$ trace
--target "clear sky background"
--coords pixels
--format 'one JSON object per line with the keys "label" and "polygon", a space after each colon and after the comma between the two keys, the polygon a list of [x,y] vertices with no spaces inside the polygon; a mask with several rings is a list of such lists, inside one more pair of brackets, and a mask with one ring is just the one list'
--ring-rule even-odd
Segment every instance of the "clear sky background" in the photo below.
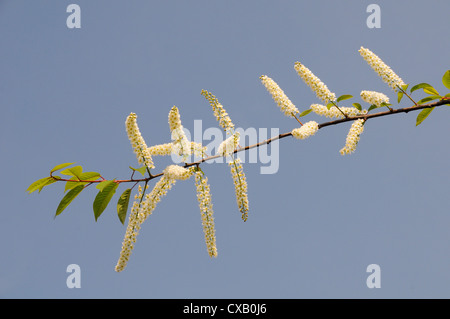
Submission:
{"label": "clear sky background", "polygon": [[[396,94],[372,71],[357,51],[363,45],[377,54],[407,83],[429,82],[440,92],[446,92],[440,78],[449,67],[449,2],[445,0],[421,1],[377,1],[381,8],[381,29],[369,29],[366,24],[368,1],[121,1],[1,0],[0,5],[0,150],[1,154],[0,297],[5,298],[450,298],[450,185],[449,110],[446,106],[436,109],[422,125],[415,127],[416,112],[369,120],[355,154],[340,156],[350,124],[327,127],[308,140],[282,139],[279,144],[279,168],[277,174],[260,175],[261,163],[244,163],[249,189],[250,212],[247,223],[242,221],[236,205],[232,180],[226,164],[202,164],[210,182],[215,215],[218,257],[210,260],[205,246],[193,180],[178,182],[144,224],[127,268],[121,273],[114,272],[126,227],[117,218],[115,202],[125,187],[121,186],[104,214],[95,223],[91,205],[97,189],[87,189],[56,219],[52,218],[65,189],[63,183],[50,185],[39,194],[28,195],[25,190],[35,180],[47,176],[53,165],[74,161],[88,171],[98,171],[106,178],[129,178],[129,166],[138,166],[123,125],[129,112],[137,112],[140,129],[149,146],[170,141],[167,115],[173,104],[179,107],[184,127],[192,131],[194,120],[202,120],[203,129],[218,126],[207,101],[199,94],[203,88],[215,93],[238,128],[278,128],[281,134],[298,126],[295,120],[284,117],[258,79],[263,73],[273,78],[301,111],[319,101],[294,71],[294,62],[301,61],[337,94],[353,94],[357,103],[361,89],[387,93],[396,108]],[[73,2],[81,6],[81,29],[68,29],[66,7]],[[81,288],[68,289],[66,266],[75,263],[81,267]],[[366,266],[377,263],[381,268],[381,288],[368,289]],[[156,159],[156,172],[162,171],[171,159]],[[311,113],[305,120],[328,121]],[[402,108],[413,103],[404,98]],[[425,95],[416,91],[417,100]]]}

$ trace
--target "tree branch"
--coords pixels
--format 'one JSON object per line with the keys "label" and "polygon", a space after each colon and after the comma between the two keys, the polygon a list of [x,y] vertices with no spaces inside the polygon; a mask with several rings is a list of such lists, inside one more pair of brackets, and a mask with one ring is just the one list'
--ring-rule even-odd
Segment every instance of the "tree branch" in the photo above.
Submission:
{"label": "tree branch", "polygon": [[[402,113],[406,113],[423,109],[441,106],[446,104],[450,105],[450,98],[444,96],[441,100],[427,104],[415,105],[414,106],[396,109],[391,109],[387,111],[370,114],[361,115],[340,119],[319,124],[318,129],[360,119],[368,120],[369,119]],[[290,131],[252,145],[238,148],[233,152],[233,154],[259,147],[263,145],[269,144],[274,141],[293,135]],[[149,177],[141,179],[115,180],[116,183],[133,182],[147,182],[155,178],[157,178],[163,175],[163,172],[155,175],[150,175]],[[185,168],[200,164],[207,161],[222,157],[222,155],[213,155],[194,162],[184,164]],[[104,180],[91,181],[59,179],[52,176],[57,181],[85,182],[92,183],[98,183]]]}

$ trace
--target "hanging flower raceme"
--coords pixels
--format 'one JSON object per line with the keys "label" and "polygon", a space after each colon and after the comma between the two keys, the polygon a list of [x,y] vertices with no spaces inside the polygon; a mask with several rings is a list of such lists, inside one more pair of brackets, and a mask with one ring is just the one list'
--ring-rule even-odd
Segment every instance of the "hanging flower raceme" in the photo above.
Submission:
{"label": "hanging flower raceme", "polygon": [[142,223],[151,215],[163,196],[166,195],[176,181],[167,171],[166,171],[159,181],[155,185],[152,191],[142,198],[142,191],[139,192],[138,197],[134,203],[133,208],[130,214],[129,221],[118,263],[116,266],[116,271],[119,272],[125,268],[128,261]]}
{"label": "hanging flower raceme", "polygon": [[234,125],[231,120],[228,114],[225,110],[223,106],[219,102],[217,98],[211,93],[205,90],[202,90],[201,93],[209,102],[213,110],[213,112],[216,118],[220,125],[227,133],[231,133],[234,129]]}
{"label": "hanging flower raceme", "polygon": [[[116,271],[119,272],[125,268],[127,264],[135,244],[137,235],[138,235],[141,225],[141,224],[138,218],[139,216],[140,204],[140,200],[143,194],[143,189],[139,184],[139,189],[138,194],[135,195],[135,200],[132,206],[131,211],[129,215],[129,220],[125,236],[123,241],[119,259],[115,268]],[[148,188],[148,186],[145,187]]]}
{"label": "hanging flower raceme", "polygon": [[231,169],[231,173],[233,178],[237,203],[242,216],[242,220],[246,221],[248,217],[248,207],[247,184],[246,179],[240,159],[234,157],[233,153],[239,144],[239,132],[234,133],[234,124],[232,123],[230,118],[225,110],[214,95],[207,91],[202,90],[202,95],[209,101],[217,120],[222,127],[230,136],[220,144],[217,153],[222,156],[231,156],[231,159],[228,163]]}
{"label": "hanging flower raceme", "polygon": [[316,94],[316,96],[326,104],[333,101],[336,101],[336,95],[330,91],[326,85],[307,68],[302,64],[300,62],[296,62],[294,67],[298,74],[303,80]]}
{"label": "hanging flower raceme", "polygon": [[130,113],[125,122],[126,126],[126,131],[134,152],[136,155],[139,164],[146,166],[150,169],[154,167],[153,161],[144,139],[141,135],[140,131],[137,124],[137,115],[134,113]]}
{"label": "hanging flower raceme", "polygon": [[360,95],[362,100],[366,102],[378,106],[376,107],[380,107],[382,103],[389,104],[389,99],[385,94],[373,91],[361,91]]}
{"label": "hanging flower raceme", "polygon": [[[344,117],[343,113],[350,117],[367,114],[367,110],[358,110],[357,108],[353,107],[339,107],[339,109],[334,106],[329,107],[319,104],[311,104],[310,109],[316,114],[330,118],[336,118],[340,119]],[[340,109],[341,111],[338,110]]]}
{"label": "hanging flower raceme", "polygon": [[260,78],[262,83],[266,88],[271,95],[273,99],[277,104],[285,115],[289,117],[295,117],[296,114],[300,113],[296,107],[285,94],[283,90],[279,87],[275,81],[266,75],[262,75]]}
{"label": "hanging flower raceme", "polygon": [[217,253],[215,231],[214,219],[213,214],[213,209],[210,191],[210,187],[208,183],[208,179],[199,168],[195,173],[195,182],[197,195],[201,216],[202,225],[204,234],[205,241],[208,253],[210,257],[217,257]]}
{"label": "hanging flower raceme", "polygon": [[405,84],[401,78],[374,53],[368,49],[361,47],[359,52],[364,59],[369,65],[382,79],[386,83],[395,91],[398,92],[399,88],[403,87]]}
{"label": "hanging flower raceme", "polygon": [[309,121],[301,126],[300,128],[293,129],[291,132],[292,136],[296,138],[297,139],[305,139],[311,136],[312,136],[318,131],[319,127],[317,122],[313,121]]}
{"label": "hanging flower raceme", "polygon": [[243,221],[246,221],[248,217],[249,205],[248,201],[247,188],[247,184],[246,177],[244,173],[241,161],[238,157],[228,163],[231,169],[232,176],[235,188],[235,192],[237,204],[240,212],[241,212]]}
{"label": "hanging flower raceme", "polygon": [[182,156],[182,161],[186,161],[191,154],[191,144],[187,138],[184,132],[183,127],[181,123],[179,111],[177,107],[174,105],[169,113],[169,124],[172,135],[173,144],[172,147],[172,153]]}
{"label": "hanging flower raceme", "polygon": [[232,154],[236,149],[239,144],[240,137],[240,133],[239,132],[235,132],[232,136],[229,137],[219,145],[217,152],[217,154],[218,154],[222,156],[227,156]]}
{"label": "hanging flower raceme", "polygon": [[344,155],[352,153],[355,151],[360,138],[360,135],[363,133],[365,120],[363,119],[358,119],[353,122],[348,133],[345,146],[340,150],[341,155]]}

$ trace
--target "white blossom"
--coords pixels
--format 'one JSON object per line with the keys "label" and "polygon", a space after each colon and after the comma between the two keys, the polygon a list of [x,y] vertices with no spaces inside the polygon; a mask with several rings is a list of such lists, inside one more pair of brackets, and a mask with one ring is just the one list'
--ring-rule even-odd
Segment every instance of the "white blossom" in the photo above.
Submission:
{"label": "white blossom", "polygon": [[215,231],[212,202],[211,198],[210,189],[207,178],[200,169],[195,174],[195,182],[199,206],[201,215],[202,225],[205,241],[207,248],[208,253],[210,257],[217,257],[217,253]]}
{"label": "white blossom", "polygon": [[309,121],[301,126],[300,128],[293,129],[291,133],[295,138],[300,139],[305,139],[313,135],[318,131],[319,127],[318,128],[318,123],[314,121]]}
{"label": "white blossom", "polygon": [[300,62],[296,62],[294,66],[295,69],[299,75],[303,80],[316,94],[316,96],[326,104],[332,101],[337,100],[335,94],[330,91],[326,85],[307,68],[302,64]]}
{"label": "white blossom", "polygon": [[[350,117],[354,116],[367,114],[367,110],[361,110],[361,111],[354,107],[339,107],[339,109],[335,106],[331,106],[329,110],[327,106],[326,106],[318,104],[312,104],[310,107],[314,113],[323,116],[330,118],[340,118],[338,119],[344,118],[343,112],[344,113]],[[340,109],[341,111],[338,110]]]}
{"label": "white blossom", "polygon": [[232,154],[235,150],[239,144],[240,137],[240,133],[239,132],[235,132],[232,136],[229,137],[219,145],[217,152],[217,154],[221,155],[222,156],[227,156]]}
{"label": "white blossom", "polygon": [[359,52],[364,59],[369,65],[382,79],[386,83],[395,91],[397,92],[399,91],[398,87],[404,86],[405,84],[401,78],[374,53],[368,49],[361,47]]}
{"label": "white blossom", "polygon": [[340,154],[343,155],[349,154],[354,152],[359,141],[360,137],[360,136],[363,132],[364,128],[364,119],[358,119],[353,122],[348,133],[345,146],[340,150]]}
{"label": "white blossom", "polygon": [[294,116],[300,112],[296,107],[291,101],[285,94],[283,90],[279,87],[275,81],[266,75],[262,75],[260,78],[263,84],[271,95],[273,99],[277,104],[285,115],[289,117],[296,117]]}
{"label": "white blossom", "polygon": [[389,102],[389,98],[385,95],[382,93],[377,92],[373,91],[361,91],[360,95],[363,101],[367,102],[368,103],[376,105],[378,107],[380,107],[382,103],[384,103],[388,104]]}
{"label": "white blossom", "polygon": [[232,133],[234,129],[234,125],[231,120],[231,119],[226,111],[223,106],[213,94],[205,90],[202,90],[201,93],[209,102],[213,110],[213,112],[217,120],[222,128],[228,133]]}
{"label": "white blossom", "polygon": [[145,141],[141,135],[140,131],[137,124],[137,117],[135,113],[130,113],[125,122],[126,126],[126,131],[134,152],[136,155],[139,164],[143,165],[149,168],[154,168],[153,160],[149,152]]}

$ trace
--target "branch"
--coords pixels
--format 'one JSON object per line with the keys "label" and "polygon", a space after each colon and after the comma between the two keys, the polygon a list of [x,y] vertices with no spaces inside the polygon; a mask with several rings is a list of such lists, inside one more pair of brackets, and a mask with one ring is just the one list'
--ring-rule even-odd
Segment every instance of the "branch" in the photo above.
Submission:
{"label": "branch", "polygon": [[[450,104],[450,98],[444,96],[442,99],[436,102],[397,109],[392,109],[388,111],[349,117],[319,124],[318,129],[360,119],[366,120],[379,117],[387,116],[400,113],[407,113],[413,111],[441,106],[446,104]],[[233,152],[233,154],[259,147],[263,145],[269,144],[274,141],[293,135],[290,131],[252,145],[238,148]],[[147,182],[155,178],[161,177],[164,173],[160,173],[155,175],[150,175],[149,177],[141,179],[115,180],[116,183],[139,182]],[[185,163],[185,168],[200,164],[207,161],[222,157],[222,155],[213,155],[197,161],[189,163]],[[86,183],[99,183],[104,180],[90,181],[61,179],[50,176],[57,181],[88,182]]]}

